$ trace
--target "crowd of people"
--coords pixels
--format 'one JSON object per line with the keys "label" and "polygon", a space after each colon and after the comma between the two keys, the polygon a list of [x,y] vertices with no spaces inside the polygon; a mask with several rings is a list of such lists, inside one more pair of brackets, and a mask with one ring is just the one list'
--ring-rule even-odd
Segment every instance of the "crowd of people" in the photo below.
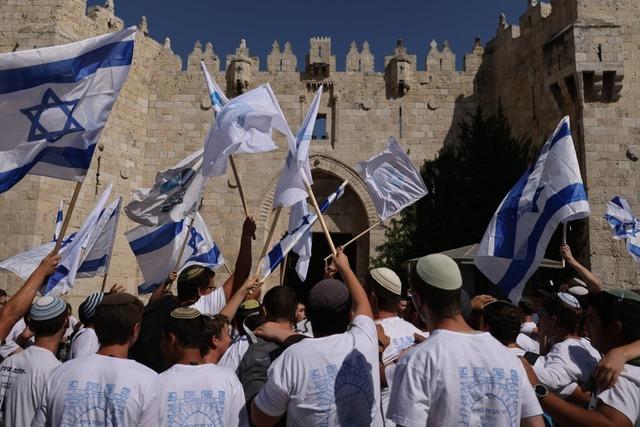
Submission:
{"label": "crowd of people", "polygon": [[[0,358],[0,406],[5,426],[269,426],[280,425],[303,426],[640,426],[640,293],[622,289],[603,288],[598,278],[574,259],[568,246],[561,246],[561,253],[577,277],[550,292],[523,298],[518,305],[487,295],[475,295],[466,307],[459,266],[443,254],[429,254],[412,263],[404,280],[388,268],[372,268],[361,281],[352,270],[348,257],[340,249],[325,269],[325,277],[310,288],[303,301],[290,286],[276,286],[263,293],[260,280],[251,276],[251,244],[256,224],[248,217],[244,224],[234,273],[218,287],[216,273],[202,266],[191,266],[170,275],[146,302],[116,286],[106,293],[91,293],[79,307],[77,321],[69,305],[57,296],[35,297],[43,281],[53,273],[60,258],[49,254],[13,297],[0,294]],[[170,290],[175,282],[176,296]]]}

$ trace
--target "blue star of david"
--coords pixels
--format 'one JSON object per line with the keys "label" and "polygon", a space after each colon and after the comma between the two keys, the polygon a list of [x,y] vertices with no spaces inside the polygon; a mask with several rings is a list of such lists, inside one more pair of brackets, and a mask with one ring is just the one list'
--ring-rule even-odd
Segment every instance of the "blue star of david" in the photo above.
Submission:
{"label": "blue star of david", "polygon": [[190,240],[189,238],[188,246],[192,248],[195,253],[197,250],[197,246],[200,242],[204,240],[202,236],[194,229],[196,228],[192,228],[190,233],[191,235]]}
{"label": "blue star of david", "polygon": [[537,188],[533,198],[531,207],[530,212],[534,213],[538,213],[539,211],[538,202],[539,196],[540,198],[541,193],[545,187],[543,186],[538,188]]}
{"label": "blue star of david", "polygon": [[[63,101],[57,96],[53,90],[49,88],[45,92],[41,101],[41,104],[20,110],[31,122],[31,126],[28,137],[27,142],[42,140],[46,140],[49,142],[54,142],[71,133],[85,131],[78,121],[73,118],[72,114],[79,100]],[[60,109],[66,116],[66,121],[61,130],[50,131],[43,126],[40,122],[41,117],[44,112],[50,109]]]}

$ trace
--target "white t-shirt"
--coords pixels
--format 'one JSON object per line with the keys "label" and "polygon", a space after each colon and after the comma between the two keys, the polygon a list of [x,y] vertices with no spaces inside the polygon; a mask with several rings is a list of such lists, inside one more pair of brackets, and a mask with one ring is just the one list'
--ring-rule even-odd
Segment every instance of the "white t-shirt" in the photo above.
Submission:
{"label": "white t-shirt", "polygon": [[297,332],[306,336],[309,337],[313,338],[313,333],[312,326],[310,320],[306,319],[304,319],[296,324],[295,328],[296,332]]}
{"label": "white t-shirt", "polygon": [[6,340],[4,344],[0,346],[0,360],[6,359],[7,358],[13,354],[16,350],[22,350],[22,348],[17,344],[13,341],[9,340]]}
{"label": "white t-shirt", "polygon": [[640,427],[640,367],[629,365],[625,365],[622,373],[613,387],[599,393],[597,397],[605,404],[619,411],[629,419],[634,427]]}
{"label": "white t-shirt", "polygon": [[544,384],[551,390],[565,398],[573,392],[578,384],[588,385],[591,374],[597,365],[601,357],[599,352],[593,347],[587,339],[583,338],[569,338],[552,346],[549,352],[544,359],[544,364],[541,366],[534,366],[535,372],[542,384]]}
{"label": "white t-shirt", "polygon": [[246,414],[244,393],[241,383],[233,372],[212,364],[207,364],[194,366],[182,365],[175,365],[159,375],[162,390],[161,397],[161,413],[167,427],[190,426],[234,427],[241,424],[246,425],[248,419]]}
{"label": "white t-shirt", "polygon": [[246,335],[241,335],[232,343],[224,354],[218,362],[217,365],[225,368],[230,370],[235,373],[237,370],[242,359],[247,351],[249,347],[248,339]]}
{"label": "white t-shirt", "polygon": [[539,354],[540,352],[540,347],[539,342],[522,333],[519,333],[516,339],[516,344],[518,345],[526,351],[527,351]]}
{"label": "white t-shirt", "polygon": [[190,306],[199,310],[201,314],[214,315],[219,313],[226,304],[226,300],[224,292],[223,286],[221,286],[216,289],[210,293],[202,297],[195,303]]}
{"label": "white t-shirt", "polygon": [[[50,350],[34,345],[6,360],[0,366],[3,390],[5,383],[5,372],[9,374],[8,382],[9,382],[5,398],[5,426],[26,426],[30,425],[40,404],[44,387],[52,370],[61,365],[61,363]],[[0,406],[3,400],[0,395]]]}
{"label": "white t-shirt", "polygon": [[408,427],[474,425],[483,425],[499,427],[510,427],[520,425],[521,419],[543,414],[541,408],[520,361],[505,347],[488,333],[461,333],[445,330],[435,330],[428,340],[416,347],[407,355],[401,358],[396,367],[388,416],[396,423]]}
{"label": "white t-shirt", "polygon": [[350,329],[343,333],[320,338],[307,338],[288,348],[274,361],[269,369],[267,382],[254,400],[255,405],[266,414],[272,416],[279,416],[287,412],[287,426],[294,426],[379,426],[383,425],[380,408],[380,388],[376,325],[370,317],[360,315],[355,318]]}
{"label": "white t-shirt", "polygon": [[71,342],[68,356],[68,360],[91,354],[95,354],[99,348],[99,342],[94,329],[82,327],[76,334]]}
{"label": "white t-shirt", "polygon": [[95,426],[115,425],[122,426],[150,426],[163,425],[160,415],[160,401],[159,397],[160,387],[158,376],[154,371],[132,360],[93,354],[69,361],[55,369],[51,374],[44,389],[41,407],[37,411],[32,426],[90,425]]}
{"label": "white t-shirt", "polygon": [[[382,357],[382,362],[387,365],[397,359],[400,353],[404,350],[414,345],[415,341],[414,334],[418,334],[423,336],[428,337],[428,333],[421,331],[412,324],[397,316],[387,318],[378,320],[374,323],[381,325],[390,340],[390,344],[384,351]],[[391,366],[385,369],[387,379],[388,387],[381,387],[381,406],[384,417],[387,412],[390,399],[392,376],[395,368]],[[385,420],[385,427],[391,427],[395,424],[389,420]]]}
{"label": "white t-shirt", "polygon": [[64,337],[70,337],[73,333],[79,321],[73,316],[69,316],[68,319],[68,328],[65,330]]}
{"label": "white t-shirt", "polygon": [[536,323],[532,321],[528,321],[530,322],[525,322],[521,324],[521,326],[520,333],[524,334],[530,337],[531,337],[534,331],[537,327]]}

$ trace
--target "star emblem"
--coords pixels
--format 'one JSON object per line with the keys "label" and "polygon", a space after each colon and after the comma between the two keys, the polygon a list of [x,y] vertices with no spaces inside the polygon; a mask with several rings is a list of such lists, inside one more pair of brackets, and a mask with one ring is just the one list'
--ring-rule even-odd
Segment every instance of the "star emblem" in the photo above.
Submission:
{"label": "star emblem", "polygon": [[[31,126],[28,137],[27,142],[42,140],[46,140],[49,142],[54,142],[60,139],[67,134],[77,132],[81,132],[85,130],[78,121],[73,118],[72,114],[79,100],[79,99],[68,101],[62,101],[50,87],[45,92],[40,104],[20,110],[31,122]],[[42,115],[49,110],[58,110],[64,114],[66,118],[64,125],[53,130],[48,129],[41,123]]]}
{"label": "star emblem", "polygon": [[198,247],[197,247],[200,242],[204,240],[204,238],[199,234],[195,228],[192,228],[190,232],[190,240],[189,238],[188,246],[192,248],[195,254],[195,252],[197,252]]}

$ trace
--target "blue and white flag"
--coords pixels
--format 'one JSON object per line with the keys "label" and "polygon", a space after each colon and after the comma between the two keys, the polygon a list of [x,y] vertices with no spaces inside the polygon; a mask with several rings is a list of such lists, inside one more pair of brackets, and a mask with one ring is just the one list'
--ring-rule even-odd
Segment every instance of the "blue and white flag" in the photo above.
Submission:
{"label": "blue and white flag", "polygon": [[63,222],[63,211],[64,203],[62,200],[60,203],[59,209],[56,216],[56,219],[52,241],[56,242],[60,234]]}
{"label": "blue and white flag", "polygon": [[[138,226],[126,232],[125,235],[141,269],[145,282],[137,288],[140,294],[150,293],[165,281],[177,263],[180,271],[190,265],[201,265],[214,270],[224,264],[224,259],[208,230],[201,215],[197,213],[190,231],[187,219],[177,222],[170,223],[157,227]],[[178,259],[184,240],[187,236],[189,231],[188,241],[180,263],[178,264]]]}
{"label": "blue and white flag", "polygon": [[157,173],[153,187],[136,190],[132,192],[132,200],[125,208],[125,212],[131,221],[147,226],[155,226],[180,221],[186,217],[194,214],[200,206],[205,180],[202,175],[203,150],[200,149],[169,169]]}
{"label": "blue and white flag", "polygon": [[519,300],[527,281],[539,266],[551,237],[560,223],[584,218],[589,216],[590,211],[570,130],[569,117],[564,117],[553,134],[541,149],[535,162],[520,179],[501,202],[485,233],[474,261],[476,266],[514,302]]}
{"label": "blue and white flag", "polygon": [[103,210],[97,223],[83,246],[82,263],[77,271],[76,278],[90,278],[99,275],[103,275],[108,272],[117,230],[120,212],[122,197],[119,197]]}
{"label": "blue and white flag", "polygon": [[[274,245],[265,257],[260,261],[259,270],[262,280],[266,280],[278,267],[283,261],[285,257],[298,243],[303,238],[307,235],[318,218],[315,213],[308,213],[302,217],[296,226],[292,229],[290,228],[284,237]],[[325,213],[332,204],[344,194],[347,184],[347,180],[339,186],[337,190],[333,193],[324,201],[320,207],[320,212]]]}
{"label": "blue and white flag", "polygon": [[385,150],[366,161],[358,162],[356,166],[358,173],[364,181],[381,220],[386,220],[417,201],[428,194],[428,192],[420,174],[407,155],[394,138],[389,137]]}
{"label": "blue and white flag", "polygon": [[611,201],[607,203],[607,209],[605,217],[612,229],[614,239],[623,240],[626,242],[627,250],[636,262],[640,262],[640,219],[634,216],[627,200],[619,196],[615,196]]}
{"label": "blue and white flag", "polygon": [[225,104],[218,113],[205,143],[204,154],[203,172],[204,176],[219,176],[225,174],[229,156],[238,153],[261,153],[275,150],[277,146],[272,139],[272,128],[284,134],[288,139],[293,140],[293,136],[272,90],[269,84],[267,83],[234,98]]}
{"label": "blue and white flag", "polygon": [[205,64],[204,61],[201,61],[201,67],[205,77],[205,79],[214,111],[218,114],[222,108],[229,100],[224,93],[217,84],[211,77]]}
{"label": "blue and white flag", "polygon": [[0,172],[0,193],[9,190],[27,174],[31,174],[69,180],[82,181],[89,167],[97,141],[129,71],[132,59],[136,26],[121,31],[65,45],[0,54]]}
{"label": "blue and white flag", "polygon": [[312,184],[313,182],[309,164],[308,152],[319,107],[323,90],[321,85],[316,93],[303,122],[295,138],[295,144],[289,146],[288,154],[283,166],[275,191],[273,205],[274,208],[286,206],[292,206],[301,201],[304,203],[308,195],[304,181],[305,177],[308,184]]}
{"label": "blue and white flag", "polygon": [[[303,283],[306,279],[309,265],[312,253],[312,235],[310,227],[301,236],[297,243],[292,247],[292,251],[298,255],[298,258],[295,269],[298,276]],[[289,219],[288,232],[292,233],[309,213],[309,208],[305,200],[301,200],[291,207]]]}

